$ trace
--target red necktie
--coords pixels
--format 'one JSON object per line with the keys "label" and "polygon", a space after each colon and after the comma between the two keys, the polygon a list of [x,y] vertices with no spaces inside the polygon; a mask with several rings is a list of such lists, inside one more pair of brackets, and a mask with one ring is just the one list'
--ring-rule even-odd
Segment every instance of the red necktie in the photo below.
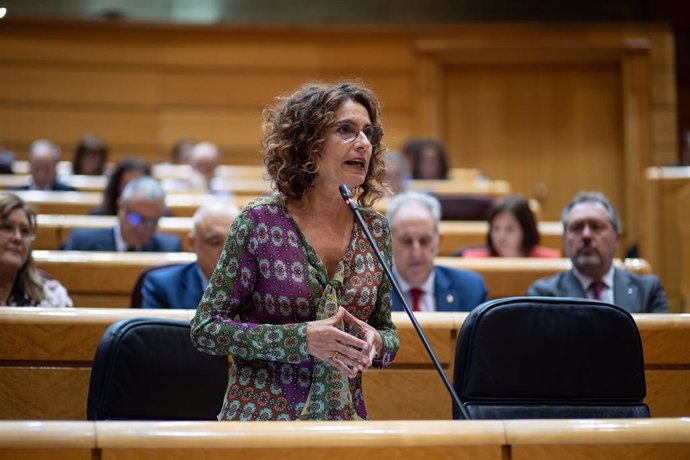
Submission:
{"label": "red necktie", "polygon": [[421,311],[420,300],[421,298],[424,293],[424,291],[418,288],[413,288],[409,290],[411,297],[413,306],[412,304],[413,311]]}
{"label": "red necktie", "polygon": [[594,281],[590,284],[590,288],[593,298],[596,300],[602,301],[603,299],[603,291],[606,286],[602,281]]}

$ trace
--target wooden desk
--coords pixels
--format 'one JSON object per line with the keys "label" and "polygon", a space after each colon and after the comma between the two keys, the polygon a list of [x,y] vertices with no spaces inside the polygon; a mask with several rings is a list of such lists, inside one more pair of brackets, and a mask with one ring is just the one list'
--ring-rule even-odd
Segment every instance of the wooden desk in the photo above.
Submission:
{"label": "wooden desk", "polygon": [[[439,249],[439,256],[451,256],[459,249],[464,246],[485,245],[489,226],[487,222],[483,221],[440,221],[440,227],[441,239]],[[562,238],[563,230],[561,222],[551,221],[538,223],[538,228],[541,235],[541,245],[557,249],[562,249]]]}
{"label": "wooden desk", "polygon": [[39,458],[49,460],[66,459],[83,460],[100,459],[117,460],[134,459],[159,460],[274,459],[278,453],[284,459],[324,458],[345,459],[355,457],[387,460],[451,458],[461,460],[579,459],[590,458],[604,458],[608,460],[687,459],[690,446],[690,420],[677,418],[658,419],[430,421],[306,422],[116,422],[68,422],[62,421],[0,422],[0,457],[21,460]]}
{"label": "wooden desk", "polygon": [[[77,309],[66,310],[0,307],[0,419],[55,419],[78,420],[85,417],[91,362],[99,339],[109,325],[120,319],[148,316],[189,320],[195,312],[191,310]],[[402,313],[392,313],[399,332],[402,347],[394,363],[388,369],[367,371],[364,375],[364,388],[369,413],[372,420],[415,419],[438,420],[451,418],[450,399],[408,318]],[[647,386],[647,402],[654,417],[690,416],[690,315],[634,314],[644,349]],[[468,313],[420,313],[416,316],[448,376],[452,379],[456,337]]]}
{"label": "wooden desk", "polygon": [[[73,228],[103,228],[112,227],[115,222],[115,216],[92,216],[80,214],[38,214],[38,221],[37,236],[33,244],[34,249],[58,249],[61,242],[65,241]],[[486,234],[488,230],[488,223],[481,221],[441,221],[440,228],[442,236],[439,249],[441,256],[450,256],[461,247],[469,245],[481,245],[485,243]],[[175,234],[182,239],[184,251],[190,250],[186,236],[194,224],[190,217],[162,217],[159,222],[159,232]],[[542,245],[560,249],[562,242],[562,231],[560,222],[540,222],[539,227],[542,237]]]}
{"label": "wooden desk", "polygon": [[196,255],[192,253],[95,252],[77,251],[47,251],[37,250],[32,253],[38,267],[60,281],[65,286],[76,307],[105,307],[128,308],[130,304],[131,292],[139,275],[145,268],[156,265],[191,262],[196,260]]}
{"label": "wooden desk", "polygon": [[[76,228],[112,228],[117,220],[116,216],[69,215],[45,214],[38,214],[37,219],[37,229],[36,238],[33,243],[33,248],[40,250],[52,250],[59,249],[61,244],[68,238],[72,230]],[[193,219],[189,217],[162,217],[158,224],[158,232],[176,235],[181,239],[184,251],[190,251],[188,235],[193,226]]]}
{"label": "wooden desk", "polygon": [[[128,307],[132,287],[143,269],[150,266],[194,261],[197,257],[192,253],[134,253],[34,250],[33,256],[38,267],[61,281],[78,307]],[[438,257],[435,264],[471,270],[480,274],[483,278],[491,298],[506,297],[524,295],[531,283],[540,278],[570,269],[571,263],[569,259],[502,258],[480,258]],[[625,262],[617,260],[616,264],[638,274],[646,274],[652,271],[644,259],[626,259]]]}
{"label": "wooden desk", "polygon": [[684,280],[681,276],[682,271],[680,255],[682,251],[681,223],[688,212],[688,208],[679,208],[679,192],[686,186],[690,185],[690,167],[651,167],[646,170],[643,184],[644,190],[641,206],[641,216],[639,228],[640,244],[640,252],[652,265],[660,277],[667,295],[669,306],[673,312],[690,311],[690,305],[685,301],[681,291],[681,284]]}
{"label": "wooden desk", "polygon": [[[19,191],[15,193],[30,205],[39,214],[86,215],[94,208],[100,205],[102,201],[102,194],[97,192],[57,192],[35,191]],[[166,205],[175,217],[191,217],[198,208],[210,202],[221,200],[224,198],[215,195],[197,194],[168,194],[166,198]],[[238,195],[232,195],[232,200],[236,205],[241,207],[247,204],[250,200],[255,199],[256,195]]]}

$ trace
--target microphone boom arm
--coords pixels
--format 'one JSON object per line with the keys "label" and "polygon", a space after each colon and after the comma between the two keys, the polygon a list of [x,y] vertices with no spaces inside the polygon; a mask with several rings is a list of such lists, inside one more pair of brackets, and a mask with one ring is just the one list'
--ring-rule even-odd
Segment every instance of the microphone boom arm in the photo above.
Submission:
{"label": "microphone boom arm", "polygon": [[342,184],[339,188],[341,195],[352,211],[363,232],[370,245],[374,251],[383,269],[400,299],[401,303],[422,343],[440,376],[456,408],[465,420],[469,420],[470,417],[467,411],[443,370],[425,335],[414,314],[403,296],[400,288],[378,247],[377,247],[373,238],[361,214],[359,207],[353,200],[351,193],[346,185]]}

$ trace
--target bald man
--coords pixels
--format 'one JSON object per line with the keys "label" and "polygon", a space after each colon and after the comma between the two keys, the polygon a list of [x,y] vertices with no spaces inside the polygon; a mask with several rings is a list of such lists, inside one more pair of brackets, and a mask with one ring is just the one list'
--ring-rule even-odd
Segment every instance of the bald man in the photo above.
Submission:
{"label": "bald man", "polygon": [[142,308],[174,308],[195,309],[198,305],[219,258],[231,226],[239,211],[234,205],[222,202],[215,202],[198,209],[193,218],[193,227],[188,236],[189,242],[193,252],[197,255],[197,261],[193,263],[181,264],[154,270],[144,276],[142,291]]}
{"label": "bald man", "polygon": [[[471,271],[435,265],[434,260],[438,254],[441,235],[439,229],[441,211],[439,202],[434,196],[412,191],[406,191],[392,197],[387,209],[387,215],[391,229],[394,265],[393,272],[410,307],[415,311],[469,311],[487,299],[487,289],[480,275]],[[402,310],[401,302],[395,294],[393,300],[393,310]]]}

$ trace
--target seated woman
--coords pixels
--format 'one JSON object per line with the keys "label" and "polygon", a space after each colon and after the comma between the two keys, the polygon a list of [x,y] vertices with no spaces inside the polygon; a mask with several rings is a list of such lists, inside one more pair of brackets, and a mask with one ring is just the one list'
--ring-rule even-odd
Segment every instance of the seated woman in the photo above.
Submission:
{"label": "seated woman", "polygon": [[10,193],[0,193],[0,306],[7,306],[72,307],[73,303],[63,286],[56,280],[49,278],[37,269],[31,255],[31,245],[35,237],[36,225],[36,216],[17,195]]}
{"label": "seated woman", "polygon": [[403,148],[403,153],[407,158],[411,166],[411,174],[413,179],[435,180],[448,178],[450,166],[449,161],[448,154],[444,145],[440,141],[433,139],[410,139],[405,144]]}
{"label": "seated woman", "polygon": [[72,162],[72,174],[79,175],[100,175],[104,174],[108,155],[108,146],[98,137],[92,134],[87,134],[80,140],[75,149]]}
{"label": "seated woman", "polygon": [[519,195],[509,195],[495,202],[490,209],[488,215],[489,231],[487,235],[487,246],[463,248],[456,254],[465,257],[530,257],[557,258],[561,257],[561,250],[539,246],[540,236],[535,217],[526,198]]}

